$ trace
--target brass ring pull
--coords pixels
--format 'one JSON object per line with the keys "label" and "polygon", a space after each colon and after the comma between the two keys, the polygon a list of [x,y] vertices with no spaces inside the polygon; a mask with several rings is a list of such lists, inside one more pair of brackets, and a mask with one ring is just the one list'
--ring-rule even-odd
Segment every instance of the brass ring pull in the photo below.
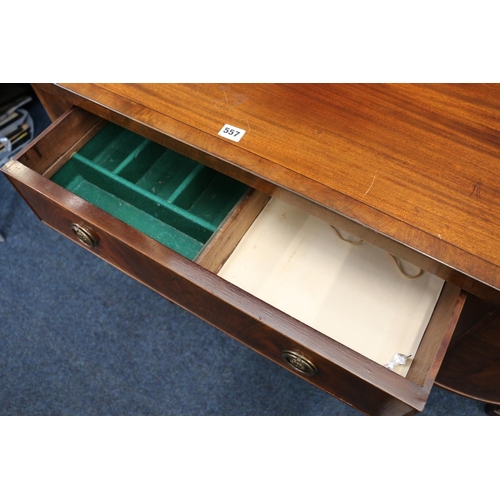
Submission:
{"label": "brass ring pull", "polygon": [[78,224],[72,222],[71,228],[74,233],[78,239],[82,244],[88,248],[92,248],[96,246],[97,240],[93,234],[89,230]]}
{"label": "brass ring pull", "polygon": [[301,355],[295,352],[287,350],[282,351],[282,357],[284,361],[288,364],[295,370],[306,376],[312,376],[316,374],[317,370],[316,366],[310,361]]}

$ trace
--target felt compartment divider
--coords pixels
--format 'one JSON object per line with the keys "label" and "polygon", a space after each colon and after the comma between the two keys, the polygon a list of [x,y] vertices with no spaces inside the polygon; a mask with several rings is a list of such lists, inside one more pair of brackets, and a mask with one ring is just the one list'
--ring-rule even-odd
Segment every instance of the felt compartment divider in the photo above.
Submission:
{"label": "felt compartment divider", "polygon": [[105,169],[75,152],[73,159],[80,161],[114,182],[120,187],[125,188],[124,192],[126,197],[127,192],[143,196],[147,200],[149,200],[179,216],[183,217],[197,225],[211,232],[216,231],[216,226],[207,222],[201,218],[193,215],[181,208],[160,197],[141,188],[115,174],[111,173]]}
{"label": "felt compartment divider", "polygon": [[247,186],[172,151],[113,124],[108,124],[78,152],[74,153],[69,161],[52,177],[53,181],[185,256],[193,260],[247,190]]}

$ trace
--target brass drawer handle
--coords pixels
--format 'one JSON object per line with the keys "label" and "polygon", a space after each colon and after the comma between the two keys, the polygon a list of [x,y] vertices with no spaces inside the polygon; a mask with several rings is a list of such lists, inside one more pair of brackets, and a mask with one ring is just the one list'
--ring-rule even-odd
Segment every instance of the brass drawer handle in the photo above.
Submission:
{"label": "brass drawer handle", "polygon": [[317,371],[316,366],[310,361],[301,355],[295,352],[287,350],[282,351],[282,357],[284,361],[297,371],[304,375],[309,376],[313,376]]}
{"label": "brass drawer handle", "polygon": [[95,236],[87,229],[75,223],[71,223],[71,228],[74,233],[77,237],[80,242],[88,248],[92,248],[96,246],[97,240]]}

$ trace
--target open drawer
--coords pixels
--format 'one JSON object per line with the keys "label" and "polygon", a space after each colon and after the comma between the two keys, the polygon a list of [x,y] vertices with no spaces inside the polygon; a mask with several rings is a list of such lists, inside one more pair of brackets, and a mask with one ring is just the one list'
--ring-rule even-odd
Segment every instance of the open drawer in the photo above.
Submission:
{"label": "open drawer", "polygon": [[[11,161],[2,169],[41,220],[124,272],[287,369],[368,414],[393,415],[407,414],[423,410],[465,300],[465,292],[429,274],[408,280],[401,273],[419,274],[413,267],[368,244],[353,245],[349,235],[285,202],[268,196],[76,107],[61,117],[15,161]],[[392,370],[384,366],[397,353],[412,356]]]}

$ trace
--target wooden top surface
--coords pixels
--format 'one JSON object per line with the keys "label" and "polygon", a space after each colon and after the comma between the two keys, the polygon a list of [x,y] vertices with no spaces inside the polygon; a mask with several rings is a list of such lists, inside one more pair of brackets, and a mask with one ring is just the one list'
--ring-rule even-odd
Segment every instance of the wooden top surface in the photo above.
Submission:
{"label": "wooden top surface", "polygon": [[[167,84],[61,84],[60,88],[93,101],[225,160],[274,184],[281,186],[346,216],[496,289],[500,288],[500,84],[450,84],[423,85],[405,84]],[[217,134],[225,123],[247,131],[238,144],[221,137]]]}

